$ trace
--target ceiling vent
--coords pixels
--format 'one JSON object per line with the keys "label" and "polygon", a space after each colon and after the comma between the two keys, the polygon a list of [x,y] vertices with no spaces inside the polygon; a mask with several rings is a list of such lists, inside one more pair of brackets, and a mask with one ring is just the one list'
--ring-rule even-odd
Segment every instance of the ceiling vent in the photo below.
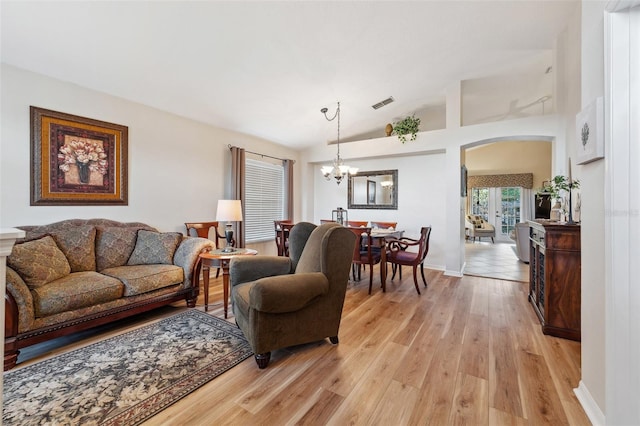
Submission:
{"label": "ceiling vent", "polygon": [[373,105],[372,104],[372,108],[376,110],[380,108],[393,102],[394,102],[394,98],[392,97],[390,97],[377,103]]}

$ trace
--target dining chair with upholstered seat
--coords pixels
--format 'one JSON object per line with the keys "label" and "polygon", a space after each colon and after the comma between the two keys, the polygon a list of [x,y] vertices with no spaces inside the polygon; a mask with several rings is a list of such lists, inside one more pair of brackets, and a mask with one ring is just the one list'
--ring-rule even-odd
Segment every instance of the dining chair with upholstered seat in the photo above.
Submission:
{"label": "dining chair with upholstered seat", "polygon": [[353,280],[356,281],[356,269],[357,267],[358,282],[361,277],[361,266],[369,265],[369,295],[372,291],[373,271],[373,265],[381,263],[381,250],[373,250],[369,236],[371,233],[371,228],[365,227],[348,227],[356,236],[356,243],[354,249],[352,264],[352,272]]}
{"label": "dining chair with upholstered seat", "polygon": [[385,229],[390,229],[390,228],[395,230],[397,226],[397,222],[389,222],[373,221],[371,222],[371,226],[372,228]]}
{"label": "dining chair with upholstered seat", "polygon": [[[387,242],[387,252],[386,261],[392,264],[393,270],[392,281],[395,277],[397,271],[402,279],[401,270],[401,266],[412,266],[414,283],[416,290],[421,295],[417,279],[417,267],[420,266],[421,275],[426,289],[427,283],[425,278],[423,265],[429,249],[429,240],[431,231],[431,227],[422,227],[420,233],[420,239],[414,239],[406,237],[398,239],[389,239]],[[408,249],[416,247],[411,250]]]}
{"label": "dining chair with upholstered seat", "polygon": [[347,223],[349,227],[366,227],[368,223],[368,221],[348,221]]}
{"label": "dining chair with upholstered seat", "polygon": [[274,220],[275,237],[275,241],[277,249],[278,256],[289,256],[288,240],[289,236],[289,231],[294,225],[291,220]]}
{"label": "dining chair with upholstered seat", "polygon": [[[185,223],[186,230],[187,236],[195,236],[199,237],[209,239],[215,242],[216,249],[220,248],[220,240],[227,242],[226,241],[226,237],[219,234],[218,230],[219,222],[217,221],[212,221],[210,222],[195,222]],[[219,267],[216,272],[216,278],[219,278],[220,268]],[[210,239],[211,230],[213,227],[213,234]],[[235,240],[232,240],[232,245],[235,246]],[[196,236],[191,231],[195,231]]]}

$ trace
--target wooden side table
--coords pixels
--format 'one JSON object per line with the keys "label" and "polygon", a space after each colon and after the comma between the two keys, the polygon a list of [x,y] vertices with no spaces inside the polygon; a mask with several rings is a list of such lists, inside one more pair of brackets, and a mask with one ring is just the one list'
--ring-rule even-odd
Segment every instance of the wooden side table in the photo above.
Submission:
{"label": "wooden side table", "polygon": [[245,255],[256,255],[257,251],[252,249],[238,248],[231,252],[225,252],[221,249],[217,249],[209,252],[199,254],[199,263],[196,269],[196,277],[198,277],[201,269],[203,272],[204,294],[205,304],[205,311],[208,311],[209,287],[209,274],[210,268],[221,268],[223,272],[223,293],[224,315],[226,320],[228,313],[229,283],[229,263],[234,256]]}

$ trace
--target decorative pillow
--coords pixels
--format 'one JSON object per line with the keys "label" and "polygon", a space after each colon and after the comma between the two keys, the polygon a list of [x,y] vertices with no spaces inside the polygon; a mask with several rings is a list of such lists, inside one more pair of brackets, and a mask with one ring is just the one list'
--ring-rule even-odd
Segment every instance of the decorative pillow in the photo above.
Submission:
{"label": "decorative pillow", "polygon": [[27,233],[26,240],[30,240],[39,239],[46,235],[52,236],[55,242],[66,257],[73,272],[92,271],[96,271],[95,250],[95,239],[96,231],[94,225],[78,225],[70,223],[65,223],[55,226],[57,224],[39,226],[29,230]]}
{"label": "decorative pillow", "polygon": [[71,270],[69,263],[63,252],[59,249],[54,240],[50,235],[43,238],[15,245],[11,254],[7,259],[8,266],[15,270],[23,279],[30,289],[35,289],[55,280],[61,278],[70,274]]}
{"label": "decorative pillow", "polygon": [[96,226],[97,233],[96,236],[96,265],[97,271],[101,271],[105,269],[122,266],[126,265],[136,245],[137,233],[140,228],[136,227],[124,227]]}
{"label": "decorative pillow", "polygon": [[135,247],[126,265],[166,264],[172,264],[173,256],[183,237],[182,233],[160,233],[143,230],[139,230]]}

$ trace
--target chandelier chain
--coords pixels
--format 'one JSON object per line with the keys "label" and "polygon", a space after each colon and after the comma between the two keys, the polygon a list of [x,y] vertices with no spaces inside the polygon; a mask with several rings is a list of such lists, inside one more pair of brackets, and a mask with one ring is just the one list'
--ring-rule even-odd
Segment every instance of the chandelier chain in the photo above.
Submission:
{"label": "chandelier chain", "polygon": [[337,155],[339,160],[340,158],[340,102],[338,102],[337,105],[337,112],[336,110],[337,118]]}
{"label": "chandelier chain", "polygon": [[327,115],[328,108],[322,108],[321,111],[324,115],[327,121],[333,121],[337,116],[337,154],[332,167],[323,167],[321,171],[326,179],[330,180],[332,176],[336,181],[338,185],[346,175],[355,175],[358,169],[350,167],[344,164],[340,156],[340,102],[337,102],[337,107],[334,116],[330,118]]}

